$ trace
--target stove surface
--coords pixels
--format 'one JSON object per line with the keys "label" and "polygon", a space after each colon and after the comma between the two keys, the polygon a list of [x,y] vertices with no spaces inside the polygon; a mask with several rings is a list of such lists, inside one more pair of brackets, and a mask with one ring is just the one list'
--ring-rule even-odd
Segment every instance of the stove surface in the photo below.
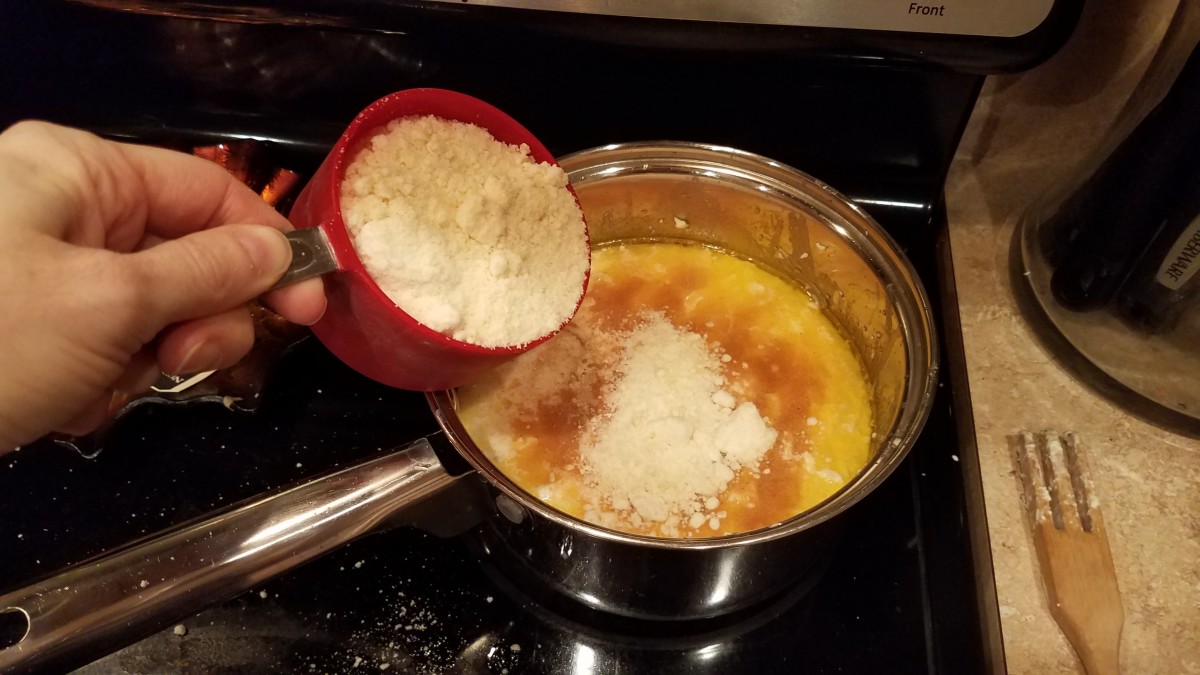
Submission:
{"label": "stove surface", "polygon": [[[981,672],[982,648],[962,484],[949,387],[942,385],[923,435],[902,467],[877,490],[841,517],[839,536],[825,563],[782,595],[731,616],[692,622],[651,622],[617,618],[586,609],[490,562],[485,538],[476,530],[444,540],[407,527],[377,533],[134,644],[107,645],[112,654],[82,669],[83,673],[344,672],[357,667],[419,673],[704,672],[921,673]],[[3,458],[0,539],[10,552],[0,562],[0,575],[11,588],[105,551],[260,494],[395,448],[438,429],[422,395],[388,388],[357,375],[308,335],[273,358],[253,412],[231,409],[218,402],[150,403],[131,408],[109,431],[102,451],[90,458],[48,439]],[[913,255],[921,271],[929,272],[928,254]],[[937,281],[928,273],[925,284],[936,295]]]}
{"label": "stove surface", "polygon": [[[924,281],[942,330],[942,382],[924,431],[906,461],[873,493],[840,517],[840,536],[823,567],[780,596],[732,616],[699,622],[638,622],[595,614],[497,568],[474,531],[446,540],[406,527],[375,533],[162,631],[130,644],[111,644],[84,673],[309,673],[372,671],[428,673],[983,673],[992,667],[988,641],[999,634],[978,488],[970,461],[974,441],[958,433],[968,395],[949,376],[963,368],[951,288],[937,241],[946,219],[937,207],[944,175],[981,78],[940,69],[808,57],[811,53],[745,53],[729,58],[538,40],[494,30],[480,40],[463,40],[458,27],[416,23],[411,33],[385,34],[136,16],[49,3],[9,3],[10,21],[0,21],[0,57],[35,67],[0,69],[0,93],[23,92],[0,110],[0,125],[28,116],[73,124],[116,138],[188,148],[234,137],[267,142],[280,165],[307,177],[355,110],[385,93],[411,86],[442,86],[477,95],[520,118],[557,154],[617,141],[679,139],[726,144],[784,161],[829,182],[862,204],[900,243]],[[16,588],[75,563],[239,502],[396,448],[437,428],[422,395],[388,389],[351,372],[309,336],[276,356],[252,412],[230,409],[218,402],[140,405],[112,426],[102,451],[92,459],[46,440],[0,458],[0,590]],[[62,39],[46,41],[37,27],[53,26]]]}
{"label": "stove surface", "polygon": [[[841,535],[825,566],[784,594],[732,616],[696,622],[644,622],[605,616],[556,597],[525,580],[507,578],[489,563],[475,532],[444,540],[407,527],[374,534],[253,590],[83,668],[84,673],[344,672],[356,666],[400,672],[633,672],[880,673],[971,672],[974,617],[934,594],[932,551],[922,521],[922,509],[948,508],[935,497],[943,493],[924,465],[953,463],[954,446],[937,442],[937,432],[927,435],[893,477],[843,517]],[[59,446],[29,447],[5,459],[0,535],[10,552],[0,563],[0,576],[11,583],[29,579],[146,534],[320,471],[364,458],[436,427],[422,396],[382,388],[348,370],[310,338],[286,353],[264,390],[262,407],[253,413],[231,411],[217,403],[141,406],[119,421],[102,453],[89,460]],[[946,644],[931,626],[952,621],[962,633]],[[929,425],[933,432],[950,420],[944,394]]]}

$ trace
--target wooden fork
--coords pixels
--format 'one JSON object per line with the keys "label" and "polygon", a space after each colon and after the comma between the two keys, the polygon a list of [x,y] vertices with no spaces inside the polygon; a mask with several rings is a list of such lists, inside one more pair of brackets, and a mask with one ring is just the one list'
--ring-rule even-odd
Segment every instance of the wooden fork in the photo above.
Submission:
{"label": "wooden fork", "polygon": [[1119,673],[1119,645],[1124,616],[1115,571],[1101,512],[1078,436],[1075,432],[1044,431],[1038,434],[1022,432],[1019,462],[1025,481],[1025,504],[1030,509],[1036,550],[1052,614],[1077,653],[1088,675],[1114,675]]}

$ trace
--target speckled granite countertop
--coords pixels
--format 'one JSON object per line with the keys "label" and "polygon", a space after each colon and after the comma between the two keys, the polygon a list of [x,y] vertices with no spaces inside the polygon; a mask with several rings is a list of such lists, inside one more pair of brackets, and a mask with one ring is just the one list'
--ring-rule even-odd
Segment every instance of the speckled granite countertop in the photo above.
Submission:
{"label": "speckled granite countertop", "polygon": [[1145,71],[1177,3],[1171,0],[1147,0],[1141,3],[1090,3],[1075,35],[1059,54],[1027,74],[990,77],[969,124],[947,184],[950,230],[995,578],[1008,672],[1016,674],[1079,673],[1083,669],[1049,613],[1012,457],[1012,437],[1021,429],[1075,430],[1082,434],[1108,530],[1126,616],[1121,646],[1122,673],[1200,673],[1200,441],[1145,424],[1079,383],[1042,347],[1017,308],[1009,280],[1008,255],[1015,223],[1034,200],[1074,171],[1080,160],[1095,150]]}

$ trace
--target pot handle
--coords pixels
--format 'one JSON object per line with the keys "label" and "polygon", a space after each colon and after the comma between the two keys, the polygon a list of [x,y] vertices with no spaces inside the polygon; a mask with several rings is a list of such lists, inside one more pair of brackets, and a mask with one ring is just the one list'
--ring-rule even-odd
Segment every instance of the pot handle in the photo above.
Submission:
{"label": "pot handle", "polygon": [[9,673],[77,666],[162,629],[209,606],[236,595],[373,530],[400,511],[451,485],[456,479],[440,464],[429,438],[423,438],[386,455],[242,505],[224,513],[173,529],[114,553],[75,566],[38,583],[0,596],[0,672]]}

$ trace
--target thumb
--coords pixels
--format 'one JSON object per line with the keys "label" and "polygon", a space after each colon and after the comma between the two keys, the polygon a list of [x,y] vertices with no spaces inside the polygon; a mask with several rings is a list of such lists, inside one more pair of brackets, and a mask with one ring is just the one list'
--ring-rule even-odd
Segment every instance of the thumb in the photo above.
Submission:
{"label": "thumb", "polygon": [[221,313],[244,303],[266,292],[282,275],[291,262],[291,247],[280,231],[261,225],[226,225],[189,234],[125,256],[129,271],[142,289],[141,298],[149,305],[146,309],[147,318],[161,325]]}

